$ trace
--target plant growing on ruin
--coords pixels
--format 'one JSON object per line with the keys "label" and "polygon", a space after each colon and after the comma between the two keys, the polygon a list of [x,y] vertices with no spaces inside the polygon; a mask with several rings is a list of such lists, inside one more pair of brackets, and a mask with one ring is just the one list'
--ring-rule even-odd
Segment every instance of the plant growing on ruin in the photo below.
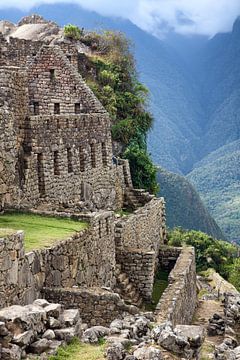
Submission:
{"label": "plant growing on ruin", "polygon": [[64,26],[64,36],[71,39],[78,40],[80,39],[83,34],[83,29],[81,29],[75,25],[69,24]]}
{"label": "plant growing on ruin", "polygon": [[138,81],[134,60],[131,51],[131,44],[121,32],[106,31],[101,34],[93,33],[92,46],[90,41],[91,34],[87,34],[88,45],[98,52],[89,58],[93,67],[94,71],[89,71],[87,78],[87,82],[90,87],[109,113],[112,119],[112,134],[113,140],[122,144],[122,152],[118,155],[129,159],[134,186],[139,188],[143,188],[151,192],[156,193],[158,188],[156,180],[156,170],[148,153],[147,154],[146,139],[147,133],[152,126],[153,120],[152,116],[147,109],[148,91],[146,87]]}
{"label": "plant growing on ruin", "polygon": [[236,279],[237,279],[236,273],[239,278],[240,263],[239,259],[236,259],[238,251],[237,247],[225,241],[215,239],[212,237],[200,231],[196,231],[194,230],[188,231],[181,228],[175,228],[168,233],[168,241],[169,245],[181,244],[182,245],[194,246],[196,254],[196,265],[198,271],[205,271],[210,267],[215,269],[220,275],[227,279],[231,282],[236,286],[238,286]]}

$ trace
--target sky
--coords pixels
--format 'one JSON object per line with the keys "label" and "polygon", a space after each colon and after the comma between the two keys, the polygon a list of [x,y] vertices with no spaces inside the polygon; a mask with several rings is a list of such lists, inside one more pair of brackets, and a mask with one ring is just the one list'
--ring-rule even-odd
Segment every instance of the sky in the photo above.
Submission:
{"label": "sky", "polygon": [[16,7],[22,10],[27,10],[36,5],[57,3],[61,2],[66,3],[74,3],[79,5],[88,10],[93,10],[104,16],[116,16],[128,19],[141,28],[157,36],[162,36],[166,31],[173,30],[178,33],[187,35],[196,34],[206,35],[210,37],[214,36],[217,32],[226,32],[231,30],[233,22],[240,13],[240,0],[120,0],[48,0],[0,0],[0,8]]}

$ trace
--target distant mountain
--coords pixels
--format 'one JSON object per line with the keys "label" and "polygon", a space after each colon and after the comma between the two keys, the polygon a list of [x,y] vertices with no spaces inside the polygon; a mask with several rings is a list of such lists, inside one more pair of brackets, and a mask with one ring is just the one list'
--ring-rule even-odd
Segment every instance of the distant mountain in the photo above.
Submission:
{"label": "distant mountain", "polygon": [[224,235],[215,221],[206,209],[197,192],[188,180],[184,177],[180,175],[169,172],[159,167],[157,178],[161,186],[159,195],[165,197],[166,204],[167,224],[169,228],[180,226],[185,229],[193,229],[202,231],[218,239],[225,239],[225,235]]}
{"label": "distant mountain", "polygon": [[240,159],[240,140],[236,141],[224,146],[213,152],[196,165],[195,169],[188,175],[188,179],[195,185],[208,209],[210,212],[221,226],[222,230],[227,234],[229,239],[234,240],[240,243]]}

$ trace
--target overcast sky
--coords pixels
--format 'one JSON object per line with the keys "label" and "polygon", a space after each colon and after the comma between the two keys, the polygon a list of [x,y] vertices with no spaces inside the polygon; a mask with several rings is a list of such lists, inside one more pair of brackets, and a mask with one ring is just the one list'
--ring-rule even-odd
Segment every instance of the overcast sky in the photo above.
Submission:
{"label": "overcast sky", "polygon": [[160,36],[162,32],[173,28],[177,33],[188,34],[202,34],[212,36],[218,32],[223,32],[230,31],[235,18],[240,14],[240,0],[120,0],[34,0],[0,0],[0,8],[4,8],[12,6],[22,9],[29,9],[33,6],[45,3],[55,3],[60,2],[71,3],[75,3],[80,5],[86,9],[93,10],[103,15],[112,16],[120,16],[130,20],[143,29]]}

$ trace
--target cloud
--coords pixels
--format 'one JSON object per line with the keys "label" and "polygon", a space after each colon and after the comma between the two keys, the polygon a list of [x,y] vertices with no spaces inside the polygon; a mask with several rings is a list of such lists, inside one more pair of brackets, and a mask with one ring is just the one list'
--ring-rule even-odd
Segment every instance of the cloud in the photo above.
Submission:
{"label": "cloud", "polygon": [[212,36],[219,32],[223,32],[230,31],[235,18],[240,14],[240,0],[123,0],[119,1],[109,0],[7,0],[0,0],[0,8],[15,7],[27,10],[36,5],[61,2],[78,4],[86,9],[95,11],[102,15],[109,16],[116,16],[128,19],[143,29],[156,35],[161,36],[165,32],[171,29],[178,33],[185,34],[200,34]]}

